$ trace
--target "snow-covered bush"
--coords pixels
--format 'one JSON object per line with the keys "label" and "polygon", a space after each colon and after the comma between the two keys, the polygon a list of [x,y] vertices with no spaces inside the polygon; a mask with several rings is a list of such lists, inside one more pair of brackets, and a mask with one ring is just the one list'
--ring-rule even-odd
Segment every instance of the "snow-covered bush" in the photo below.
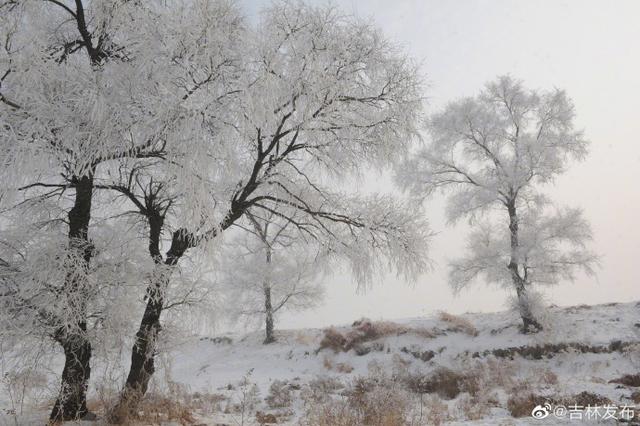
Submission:
{"label": "snow-covered bush", "polygon": [[290,386],[288,382],[279,380],[274,380],[270,385],[268,394],[265,399],[265,401],[270,408],[285,408],[290,406],[292,402],[292,394]]}

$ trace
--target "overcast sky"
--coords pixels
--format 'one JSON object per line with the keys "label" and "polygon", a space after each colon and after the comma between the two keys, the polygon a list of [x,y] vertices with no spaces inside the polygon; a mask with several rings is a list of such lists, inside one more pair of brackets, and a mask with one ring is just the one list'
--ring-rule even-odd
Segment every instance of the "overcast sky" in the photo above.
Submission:
{"label": "overcast sky", "polygon": [[[422,70],[429,82],[427,112],[437,111],[447,102],[456,98],[476,94],[485,82],[506,73],[523,80],[528,88],[563,88],[575,102],[578,124],[592,144],[589,157],[582,163],[573,165],[568,173],[560,177],[548,191],[555,200],[566,205],[582,207],[593,228],[595,239],[593,247],[602,257],[602,266],[596,278],[581,276],[576,283],[566,283],[544,290],[548,303],[565,305],[631,301],[640,299],[640,233],[638,222],[640,207],[640,39],[640,1],[560,1],[366,0],[333,1],[345,12],[372,19],[384,32],[424,65]],[[364,293],[357,293],[348,275],[334,277],[327,284],[327,299],[318,309],[283,316],[280,327],[292,328],[347,323],[364,316],[376,319],[418,316],[444,310],[454,313],[505,309],[507,293],[494,287],[479,284],[454,297],[446,282],[447,262],[464,250],[467,225],[446,226],[443,216],[444,199],[437,197],[427,203],[427,215],[436,234],[431,247],[433,271],[424,275],[415,283],[405,283],[391,276]],[[255,17],[267,0],[242,0],[248,14]]]}

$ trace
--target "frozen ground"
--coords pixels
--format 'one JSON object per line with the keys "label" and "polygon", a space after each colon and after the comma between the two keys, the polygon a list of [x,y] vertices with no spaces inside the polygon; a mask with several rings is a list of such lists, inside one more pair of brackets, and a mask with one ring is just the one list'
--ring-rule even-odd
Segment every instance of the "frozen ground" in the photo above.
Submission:
{"label": "frozen ground", "polygon": [[[334,379],[346,385],[344,389],[335,391],[331,397],[343,402],[350,384],[359,377],[374,376],[376,371],[392,376],[401,368],[404,374],[428,376],[445,367],[451,371],[480,377],[480,392],[472,398],[464,392],[454,397],[438,398],[445,424],[554,424],[615,423],[603,420],[604,411],[588,420],[584,411],[581,420],[569,420],[569,414],[560,418],[551,415],[542,421],[526,416],[514,420],[508,409],[508,399],[529,394],[549,398],[556,406],[562,404],[568,407],[572,397],[585,391],[610,401],[610,405],[636,407],[631,395],[640,389],[609,382],[626,374],[637,374],[640,369],[640,302],[564,308],[550,307],[545,314],[545,331],[534,335],[521,335],[518,330],[519,321],[515,313],[467,314],[446,322],[439,315],[432,318],[413,318],[381,323],[389,335],[374,339],[366,339],[347,352],[336,352],[329,348],[318,351],[325,332],[319,329],[279,331],[277,343],[262,345],[263,336],[259,331],[246,335],[192,336],[173,343],[162,359],[154,389],[197,400],[216,401],[208,407],[200,402],[194,411],[198,424],[254,424],[257,411],[276,415],[280,424],[298,424],[309,408],[309,399],[303,396],[312,381]],[[5,413],[0,424],[41,424],[46,416],[46,391],[24,402],[22,417],[6,414],[13,404],[3,388],[0,403]],[[102,389],[121,379],[108,368],[97,366],[92,380],[91,397],[98,400]],[[265,400],[275,379],[290,390],[292,401],[287,407],[272,408]],[[440,420],[421,415],[412,417],[414,424],[432,424]],[[49,362],[52,382],[42,386],[55,390],[56,359]],[[487,405],[480,415],[470,415],[469,404]],[[341,335],[354,334],[354,327],[345,326],[334,329]],[[435,395],[424,394],[434,404]],[[428,403],[422,411],[426,412],[432,407]]]}

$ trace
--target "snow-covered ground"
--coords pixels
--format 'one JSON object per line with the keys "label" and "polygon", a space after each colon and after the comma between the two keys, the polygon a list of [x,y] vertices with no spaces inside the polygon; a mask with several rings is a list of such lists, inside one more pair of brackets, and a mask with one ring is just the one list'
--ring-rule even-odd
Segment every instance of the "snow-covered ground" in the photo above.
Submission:
{"label": "snow-covered ground", "polygon": [[[518,332],[519,320],[515,313],[468,314],[446,320],[440,315],[430,318],[414,318],[373,323],[385,336],[377,338],[361,338],[352,350],[336,352],[330,348],[319,349],[325,333],[320,329],[286,330],[277,332],[278,342],[268,345],[262,345],[263,333],[186,337],[174,343],[162,357],[156,377],[155,389],[166,389],[193,403],[195,420],[201,424],[254,424],[257,412],[276,415],[280,424],[300,424],[315,399],[308,397],[322,383],[341,383],[334,389],[326,391],[334,401],[347,401],[359,377],[375,377],[376,383],[406,392],[410,408],[412,424],[435,424],[441,419],[450,424],[575,424],[605,422],[605,405],[634,408],[639,388],[608,382],[627,374],[638,374],[640,368],[640,303],[631,303],[563,308],[551,307],[545,313],[545,331],[532,335],[524,335]],[[514,419],[509,412],[509,400],[531,394],[549,399],[552,410],[561,404],[570,409],[572,398],[584,391],[609,401],[589,420],[583,410],[580,419],[569,419],[569,414],[558,417],[551,414],[542,420],[533,419],[530,415]],[[411,392],[408,377],[431,377],[438,371],[450,371],[473,379],[478,387],[472,397],[465,388],[453,398],[429,391],[420,396]],[[268,403],[273,381],[279,381],[291,401],[274,408],[277,403]],[[46,413],[42,410],[29,411],[17,420],[19,424],[41,423]],[[91,398],[95,398],[101,385],[109,382],[98,365],[92,380]],[[363,336],[362,327],[340,326],[333,329],[340,335],[356,339]],[[0,420],[0,424],[15,424],[15,416],[5,414]],[[4,411],[11,407],[4,389],[0,401]],[[427,415],[436,409],[442,412],[440,417]],[[418,417],[417,400],[423,408]],[[38,407],[46,407],[46,401],[40,401]]]}

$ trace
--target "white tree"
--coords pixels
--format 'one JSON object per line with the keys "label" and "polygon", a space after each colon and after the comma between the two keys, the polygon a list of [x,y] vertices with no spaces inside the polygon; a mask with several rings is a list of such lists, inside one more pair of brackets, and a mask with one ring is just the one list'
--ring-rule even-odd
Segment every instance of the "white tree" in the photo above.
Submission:
{"label": "white tree", "polygon": [[[55,420],[80,417],[86,413],[86,389],[90,373],[91,340],[88,324],[90,307],[101,299],[95,289],[96,246],[108,247],[106,227],[132,209],[146,241],[151,274],[140,258],[140,240],[123,237],[123,252],[105,251],[116,265],[128,260],[137,268],[132,272],[145,286],[145,307],[132,350],[132,363],[120,401],[111,420],[124,420],[119,414],[134,411],[155,369],[156,341],[175,269],[186,266],[182,259],[196,248],[201,259],[216,246],[212,242],[250,211],[257,217],[276,216],[303,237],[321,243],[324,252],[347,259],[358,282],[370,281],[378,269],[388,266],[410,277],[424,270],[428,230],[419,212],[410,211],[401,200],[382,195],[362,196],[331,190],[336,183],[371,165],[386,167],[399,158],[415,139],[422,106],[421,82],[415,65],[372,26],[327,7],[316,8],[300,3],[278,2],[266,10],[257,26],[248,26],[235,6],[225,1],[193,1],[188,7],[176,2],[145,2],[118,0],[67,3],[63,1],[5,0],[1,3],[2,35],[0,114],[4,190],[2,204],[14,208],[25,197],[40,208],[23,209],[25,221],[35,225],[42,213],[67,230],[64,256],[57,257],[36,237],[32,246],[37,258],[72,259],[63,266],[47,296],[33,301],[34,313],[51,304],[53,335],[68,353],[60,394],[51,416]],[[40,228],[42,239],[52,239],[49,228]],[[105,286],[119,281],[115,275],[106,275]],[[19,220],[11,220],[9,232],[21,226]],[[117,304],[104,311],[117,312]]]}
{"label": "white tree", "polygon": [[478,96],[454,101],[428,120],[427,128],[431,137],[431,143],[411,157],[398,174],[398,179],[415,194],[426,196],[440,189],[450,191],[447,213],[451,223],[466,216],[473,223],[481,222],[470,236],[467,256],[452,263],[450,282],[455,290],[462,289],[479,277],[515,290],[525,332],[542,328],[531,309],[529,287],[534,284],[555,284],[564,279],[572,279],[579,267],[591,274],[597,260],[595,255],[586,249],[585,244],[592,238],[589,226],[578,209],[557,210],[539,190],[565,170],[570,159],[582,160],[587,153],[587,143],[580,132],[573,129],[574,108],[564,91],[557,89],[545,92],[527,91],[518,80],[503,76],[488,84]]}
{"label": "white tree", "polygon": [[[210,164],[196,169],[183,158],[172,156],[170,167],[162,160],[149,167],[134,167],[154,177],[154,183],[145,177],[141,190],[136,193],[130,173],[123,173],[125,180],[101,186],[119,191],[136,204],[136,209],[147,219],[157,270],[149,284],[147,303],[133,350],[131,368],[121,401],[113,412],[113,420],[134,409],[154,370],[155,343],[165,296],[173,272],[185,255],[193,248],[208,250],[214,240],[251,210],[256,217],[275,215],[306,238],[322,242],[323,249],[333,256],[346,258],[359,282],[370,280],[379,268],[389,266],[411,277],[424,269],[428,228],[420,215],[406,209],[402,201],[386,196],[356,196],[331,190],[331,185],[371,164],[384,167],[395,161],[414,139],[422,105],[421,85],[416,66],[385,40],[375,28],[325,7],[315,8],[300,3],[278,2],[263,13],[257,28],[247,27],[240,35],[241,59],[237,74],[223,80],[232,101],[223,108],[210,108],[207,102],[214,102],[217,98],[204,98],[199,104],[201,121],[193,123],[205,145],[217,151],[200,155]],[[205,183],[201,196],[195,198],[188,185],[195,182]],[[167,239],[151,238],[173,230]],[[166,257],[160,256],[162,244],[168,245]]]}
{"label": "white tree", "polygon": [[222,252],[222,258],[227,260],[221,263],[219,280],[228,293],[228,298],[235,303],[229,303],[230,316],[233,321],[243,317],[250,321],[258,319],[264,323],[265,331],[264,343],[268,344],[276,341],[274,330],[276,316],[284,310],[300,310],[315,306],[325,294],[320,278],[327,268],[329,259],[313,241],[305,240],[294,231],[290,233],[292,224],[270,215],[263,220],[248,212],[247,217],[250,223],[246,227],[246,231],[234,238],[229,249]]}
{"label": "white tree", "polygon": [[[0,132],[3,191],[2,206],[23,213],[5,227],[26,250],[13,251],[18,265],[25,254],[30,256],[14,277],[33,285],[18,281],[17,291],[2,292],[14,306],[31,307],[23,310],[39,317],[20,324],[36,323],[63,348],[66,357],[59,395],[50,416],[53,421],[86,417],[86,390],[90,375],[92,303],[100,301],[98,289],[120,280],[115,274],[104,276],[104,283],[96,282],[98,255],[109,253],[110,260],[118,265],[121,260],[111,258],[117,252],[104,250],[108,218],[119,211],[95,192],[104,181],[111,181],[111,174],[135,160],[151,162],[165,160],[165,175],[178,175],[184,163],[196,169],[208,168],[213,149],[202,136],[202,110],[206,107],[212,113],[227,95],[222,77],[233,72],[229,51],[237,51],[231,44],[240,26],[236,9],[226,2],[195,2],[191,8],[154,2],[103,1],[86,3],[46,0],[6,0],[0,2]],[[193,208],[211,201],[212,197],[197,180],[179,179],[175,184],[195,202],[179,206],[195,218],[204,210]],[[33,261],[40,258],[41,273],[33,280]],[[136,258],[137,249],[129,247],[132,253],[120,252],[124,259]],[[90,229],[97,210],[100,229]],[[177,157],[183,161],[171,169]],[[135,271],[143,277],[144,269]]]}

